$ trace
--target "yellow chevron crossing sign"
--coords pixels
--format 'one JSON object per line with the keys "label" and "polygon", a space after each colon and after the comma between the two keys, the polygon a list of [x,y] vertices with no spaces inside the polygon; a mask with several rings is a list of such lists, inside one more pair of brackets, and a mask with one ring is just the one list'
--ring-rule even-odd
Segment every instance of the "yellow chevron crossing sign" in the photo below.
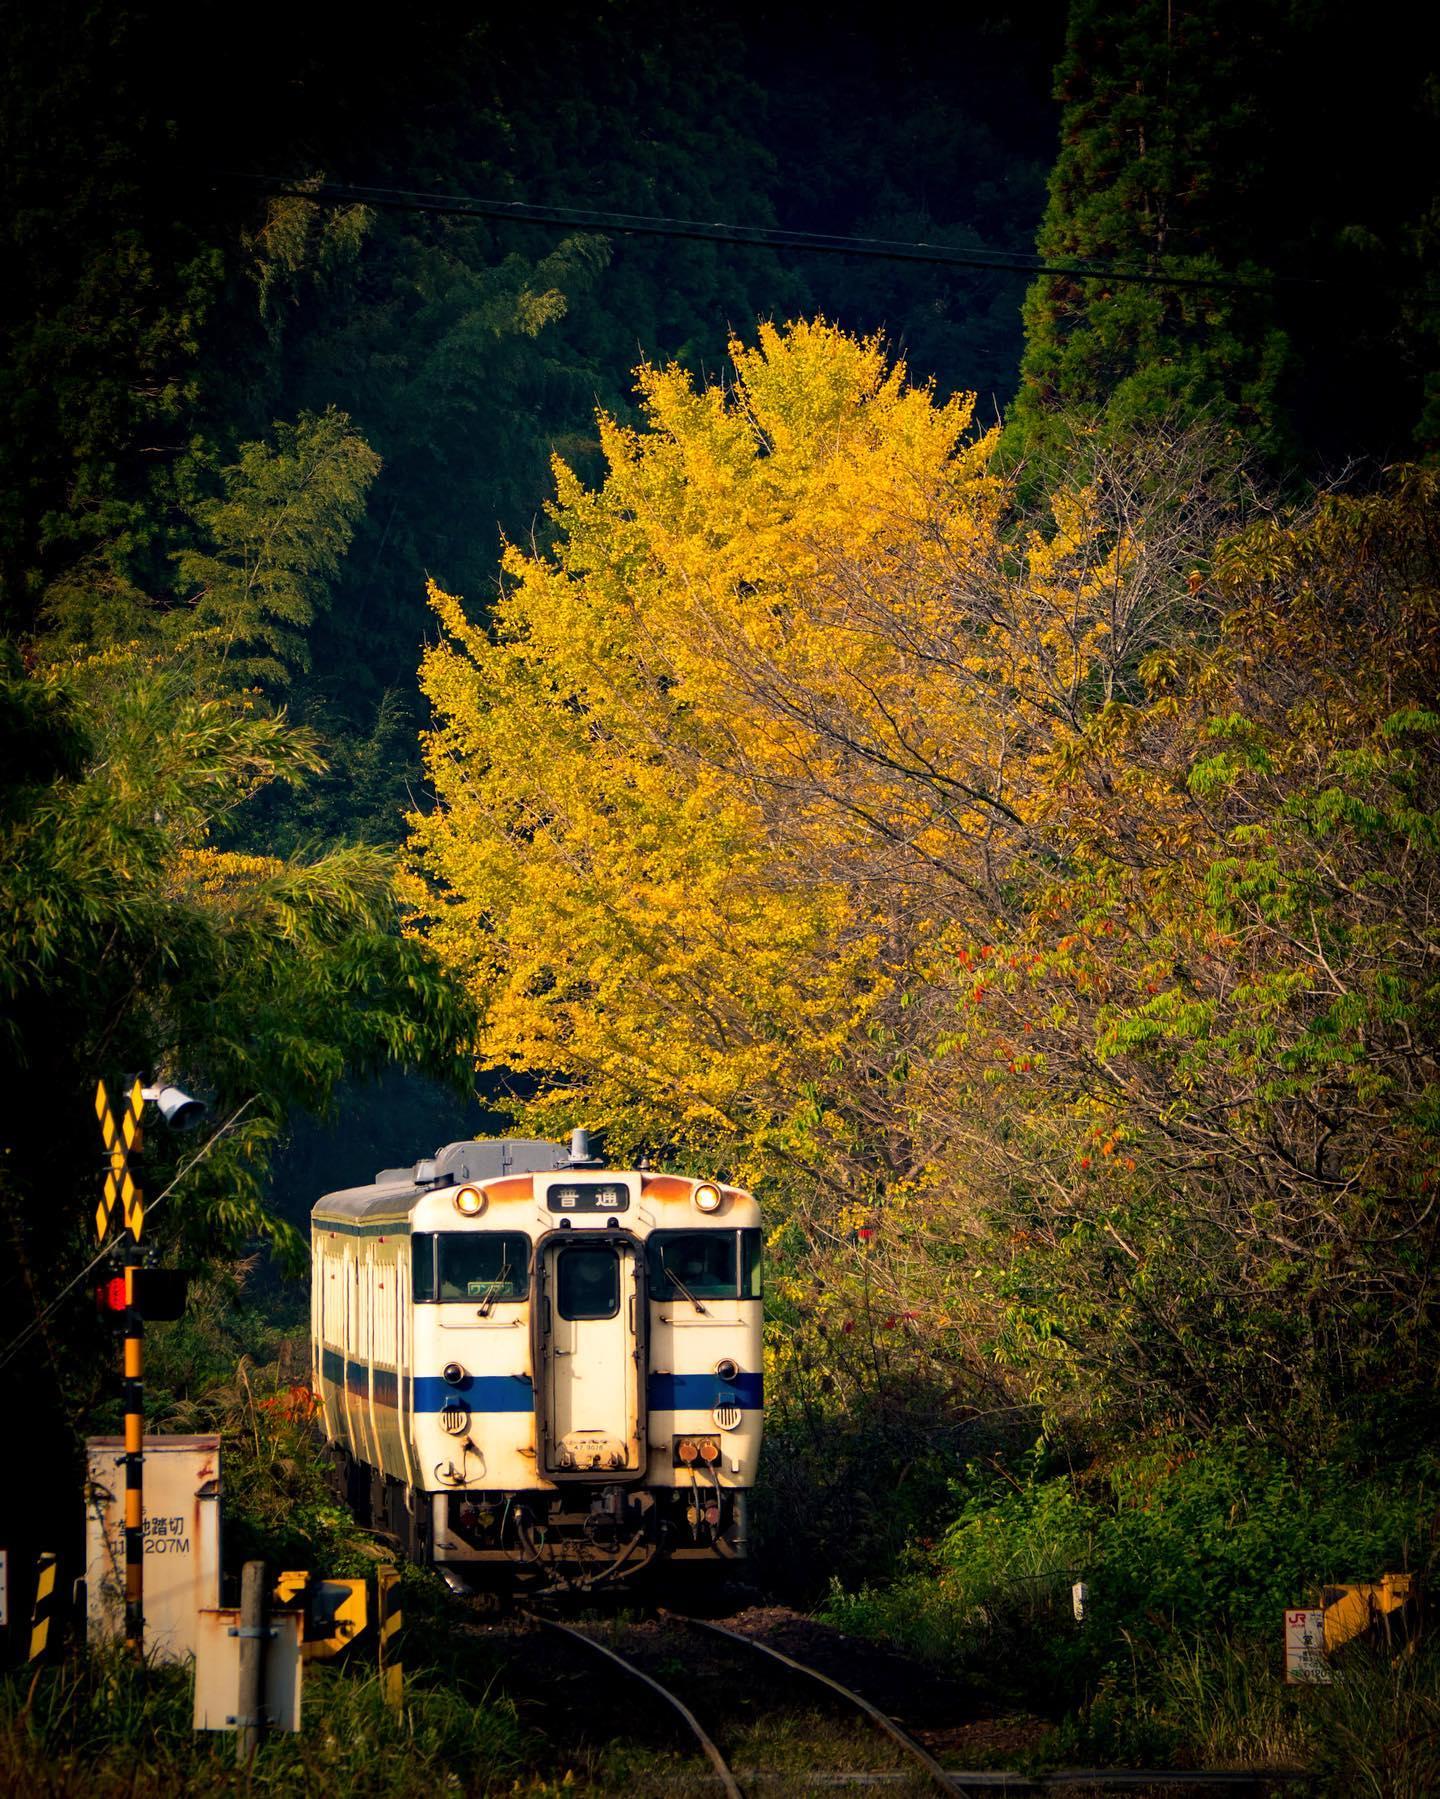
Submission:
{"label": "yellow chevron crossing sign", "polygon": [[368,1625],[367,1582],[362,1578],[327,1579],[301,1570],[280,1573],[273,1596],[279,1605],[297,1609],[302,1613],[301,1654],[303,1661],[334,1658]]}
{"label": "yellow chevron crossing sign", "polygon": [[144,1103],[142,1085],[137,1077],[117,1122],[104,1081],[97,1083],[95,1109],[109,1162],[102,1198],[97,1207],[95,1218],[98,1239],[103,1242],[118,1217],[137,1243],[141,1236],[144,1214],[143,1197],[129,1170],[129,1155],[141,1145],[140,1121]]}

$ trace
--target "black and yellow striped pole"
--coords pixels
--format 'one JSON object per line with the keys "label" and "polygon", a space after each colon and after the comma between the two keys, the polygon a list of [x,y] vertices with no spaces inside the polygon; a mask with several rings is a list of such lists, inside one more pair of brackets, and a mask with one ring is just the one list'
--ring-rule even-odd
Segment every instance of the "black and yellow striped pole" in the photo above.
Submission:
{"label": "black and yellow striped pole", "polygon": [[143,1610],[144,1545],[143,1524],[143,1321],[139,1294],[140,1242],[144,1214],[143,1199],[129,1169],[129,1157],[141,1149],[140,1117],[145,1102],[141,1082],[136,1078],[118,1125],[103,1081],[98,1084],[95,1104],[109,1164],[102,1198],[95,1217],[101,1242],[118,1222],[124,1240],[122,1253],[125,1293],[123,1371],[125,1499],[124,1526],[125,1569],[125,1639],[132,1652],[143,1658],[144,1615]]}
{"label": "black and yellow striped pole", "polygon": [[136,1279],[139,1262],[139,1248],[132,1238],[125,1246],[124,1429],[125,1452],[125,1634],[127,1643],[137,1656],[143,1656],[143,1547],[143,1324]]}
{"label": "black and yellow striped pole", "polygon": [[386,1703],[397,1710],[403,1709],[404,1700],[404,1678],[398,1638],[402,1623],[401,1575],[399,1569],[392,1565],[379,1567],[376,1572],[378,1660],[382,1696]]}
{"label": "black and yellow striped pole", "polygon": [[36,1577],[27,1661],[34,1662],[46,1655],[50,1647],[51,1627],[54,1613],[58,1568],[58,1556],[50,1552],[43,1552],[37,1558]]}

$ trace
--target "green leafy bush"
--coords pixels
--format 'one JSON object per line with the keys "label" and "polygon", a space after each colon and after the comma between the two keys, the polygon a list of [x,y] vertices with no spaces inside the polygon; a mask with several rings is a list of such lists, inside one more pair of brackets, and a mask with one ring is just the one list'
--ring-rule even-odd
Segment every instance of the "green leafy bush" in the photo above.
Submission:
{"label": "green leafy bush", "polygon": [[[911,1551],[911,1569],[891,1588],[832,1593],[827,1613],[848,1628],[890,1638],[931,1659],[963,1663],[984,1651],[986,1667],[1022,1686],[1054,1693],[1057,1680],[1075,1696],[1130,1668],[1138,1644],[1149,1649],[1201,1634],[1272,1644],[1277,1654],[1284,1607],[1314,1601],[1318,1585],[1413,1566],[1426,1555],[1427,1525],[1435,1506],[1436,1466],[1426,1457],[1407,1469],[1365,1476],[1337,1464],[1298,1469],[1274,1449],[1230,1438],[1195,1451],[1160,1445],[1080,1479],[1047,1471],[1040,1451],[1023,1477],[1006,1485],[991,1471],[973,1471],[957,1489],[959,1515],[935,1544]],[[1073,1620],[1071,1586],[1082,1579],[1087,1587],[1084,1625]]]}

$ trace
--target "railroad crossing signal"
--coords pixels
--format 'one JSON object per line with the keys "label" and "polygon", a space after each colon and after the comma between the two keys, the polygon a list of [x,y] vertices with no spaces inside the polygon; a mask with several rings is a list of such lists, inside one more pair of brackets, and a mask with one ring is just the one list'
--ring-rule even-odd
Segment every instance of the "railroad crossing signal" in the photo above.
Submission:
{"label": "railroad crossing signal", "polygon": [[143,1402],[143,1317],[137,1285],[144,1210],[141,1194],[131,1175],[128,1158],[141,1147],[141,1116],[146,1097],[139,1077],[135,1078],[118,1122],[103,1079],[96,1084],[95,1109],[109,1162],[102,1197],[96,1211],[96,1229],[101,1243],[120,1224],[125,1334],[123,1367],[125,1467],[125,1633],[128,1647],[143,1660],[144,1615],[143,1470],[144,1425]]}
{"label": "railroad crossing signal", "polygon": [[144,1216],[143,1197],[130,1172],[128,1157],[141,1146],[141,1115],[144,1103],[142,1084],[137,1076],[117,1123],[104,1081],[97,1083],[95,1108],[109,1161],[102,1198],[97,1207],[95,1218],[98,1239],[103,1242],[119,1218],[136,1243],[140,1241]]}

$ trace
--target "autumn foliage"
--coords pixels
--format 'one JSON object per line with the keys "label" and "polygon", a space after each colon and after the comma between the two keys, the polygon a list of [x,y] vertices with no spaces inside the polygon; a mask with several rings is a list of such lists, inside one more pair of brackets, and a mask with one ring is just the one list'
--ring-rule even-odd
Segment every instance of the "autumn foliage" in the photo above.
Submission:
{"label": "autumn foliage", "polygon": [[1275,1426],[1312,1440],[1353,1406],[1406,1408],[1427,1388],[1434,1359],[1436,815],[1434,478],[1412,472],[1370,497],[1336,496],[1288,514],[1218,477],[1204,434],[1165,434],[1124,452],[1074,446],[1069,484],[1025,512],[965,401],[912,386],[881,346],[816,323],[763,329],[724,384],[701,386],[677,367],[641,369],[642,429],[600,421],[608,474],[593,492],[558,462],[551,546],[507,551],[505,596],[487,621],[433,590],[443,636],[422,670],[437,722],[426,745],[435,809],[412,820],[408,892],[421,930],[480,1006],[479,1060],[538,1082],[535,1120],[582,1113],[620,1149],[666,1146],[759,1184],[825,1263],[775,1294],[837,1341],[864,1298],[867,1342],[886,1329],[923,1365],[1073,1414]]}

